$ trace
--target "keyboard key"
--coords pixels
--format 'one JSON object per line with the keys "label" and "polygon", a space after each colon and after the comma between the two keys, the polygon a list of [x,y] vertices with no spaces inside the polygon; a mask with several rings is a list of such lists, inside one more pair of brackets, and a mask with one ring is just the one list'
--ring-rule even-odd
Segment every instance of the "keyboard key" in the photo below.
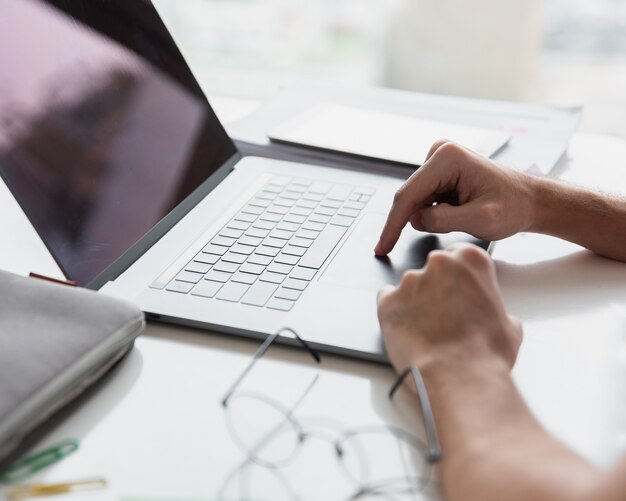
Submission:
{"label": "keyboard key", "polygon": [[307,191],[306,187],[298,184],[293,183],[291,184],[284,189],[288,192],[290,192],[303,193]]}
{"label": "keyboard key", "polygon": [[271,185],[283,187],[287,186],[291,181],[291,178],[284,176],[275,176],[270,179],[269,184]]}
{"label": "keyboard key", "polygon": [[327,195],[327,199],[345,201],[349,197],[352,192],[352,188],[347,186],[334,186],[331,190]]}
{"label": "keyboard key", "polygon": [[210,265],[215,264],[220,258],[220,256],[215,254],[207,254],[203,252],[201,252],[193,259],[197,262]]}
{"label": "keyboard key", "polygon": [[263,242],[263,239],[247,235],[241,237],[238,241],[239,244],[244,245],[255,247],[259,245]]}
{"label": "keyboard key", "polygon": [[306,220],[306,216],[290,213],[284,217],[284,221],[294,223],[301,225]]}
{"label": "keyboard key", "polygon": [[220,236],[225,237],[233,238],[235,239],[239,238],[243,235],[244,231],[242,230],[238,230],[230,228],[225,228],[220,232]]}
{"label": "keyboard key", "polygon": [[282,283],[285,280],[286,276],[281,274],[265,271],[260,277],[261,281],[273,283],[278,284]]}
{"label": "keyboard key", "polygon": [[302,195],[302,200],[308,200],[312,201],[319,202],[324,198],[324,195],[322,194],[308,192]]}
{"label": "keyboard key", "polygon": [[222,288],[223,284],[218,282],[204,281],[195,287],[191,293],[192,295],[210,298],[214,297],[217,292]]}
{"label": "keyboard key", "polygon": [[278,223],[282,218],[282,214],[273,213],[267,212],[264,213],[264,214],[260,216],[260,219],[264,221],[269,221],[274,223]]}
{"label": "keyboard key", "polygon": [[268,272],[277,273],[285,275],[289,274],[293,268],[293,266],[285,264],[275,262],[268,266],[267,270]]}
{"label": "keyboard key", "polygon": [[[299,265],[308,268],[319,269],[324,263],[346,232],[346,228],[341,226],[335,226],[331,225],[327,227],[313,243],[299,263]],[[287,253],[287,250],[283,251]]]}
{"label": "keyboard key", "polygon": [[256,215],[257,216],[263,213],[265,209],[265,208],[249,204],[243,208],[242,211],[243,212],[250,214]]}
{"label": "keyboard key", "polygon": [[300,257],[304,255],[307,250],[306,248],[287,245],[283,250],[282,252],[289,255],[296,256]]}
{"label": "keyboard key", "polygon": [[252,200],[251,200],[249,204],[253,206],[265,208],[269,206],[271,202],[272,201],[257,197]]}
{"label": "keyboard key", "polygon": [[348,200],[353,201],[359,201],[362,195],[356,192],[353,192],[350,196]]}
{"label": "keyboard key", "polygon": [[309,282],[307,281],[291,278],[286,278],[288,279],[283,282],[283,287],[290,289],[294,289],[300,291],[302,291],[308,286]]}
{"label": "keyboard key", "polygon": [[[249,261],[244,264],[241,267],[239,271],[241,272],[250,274],[259,275],[265,270],[265,265],[257,264],[253,263]],[[267,258],[271,260],[271,258],[265,257]]]}
{"label": "keyboard key", "polygon": [[278,224],[277,229],[278,229],[291,232],[294,232],[298,230],[300,226],[299,224],[288,222],[286,221],[282,221]]}
{"label": "keyboard key", "polygon": [[256,253],[249,257],[247,262],[249,263],[258,265],[265,266],[269,265],[272,261],[272,256],[260,255]]}
{"label": "keyboard key", "polygon": [[250,227],[250,223],[241,221],[233,220],[232,221],[228,223],[227,227],[232,229],[244,231],[248,229]]}
{"label": "keyboard key", "polygon": [[185,282],[174,280],[168,286],[165,290],[169,291],[186,294],[194,287],[194,283]]}
{"label": "keyboard key", "polygon": [[231,252],[229,252],[222,257],[222,261],[233,263],[241,264],[245,262],[247,258],[247,256],[243,254],[238,254]]}
{"label": "keyboard key", "polygon": [[309,268],[297,267],[288,275],[292,278],[302,280],[311,281],[314,277],[317,272],[317,270]]}
{"label": "keyboard key", "polygon": [[290,265],[295,265],[300,259],[300,257],[292,255],[289,255],[281,253],[274,259],[274,262],[279,263]]}
{"label": "keyboard key", "polygon": [[327,183],[320,182],[316,182],[309,186],[308,191],[312,193],[323,194],[325,194],[329,192],[331,188],[331,185]]}
{"label": "keyboard key", "polygon": [[278,194],[282,192],[284,188],[283,186],[268,183],[263,189],[264,192]]}
{"label": "keyboard key", "polygon": [[319,206],[315,211],[315,214],[318,214],[326,216],[331,216],[335,214],[337,210],[337,209],[330,207]]}
{"label": "keyboard key", "polygon": [[283,215],[289,212],[289,207],[282,206],[274,204],[267,208],[267,213],[269,213]]}
{"label": "keyboard key", "polygon": [[287,208],[291,208],[296,202],[297,201],[292,199],[281,197],[280,197],[275,200],[274,204],[277,206],[285,207]]}
{"label": "keyboard key", "polygon": [[188,271],[182,271],[175,277],[177,281],[188,282],[194,284],[198,283],[202,278],[204,274]]}
{"label": "keyboard key", "polygon": [[293,246],[300,247],[309,248],[313,242],[313,240],[296,237],[295,237],[290,240],[289,244]]}
{"label": "keyboard key", "polygon": [[229,282],[222,287],[216,297],[218,299],[226,301],[235,302],[239,302],[243,296],[249,289],[249,285],[244,284],[240,283]]}
{"label": "keyboard key", "polygon": [[340,226],[347,227],[351,226],[354,221],[354,218],[345,216],[336,216],[330,221],[331,225],[335,225]]}
{"label": "keyboard key", "polygon": [[272,298],[267,304],[267,308],[283,311],[290,311],[295,303],[296,302],[283,299],[276,298]]}
{"label": "keyboard key", "polygon": [[282,199],[283,198],[290,199],[295,201],[299,199],[301,194],[299,193],[286,191],[281,194]]}
{"label": "keyboard key", "polygon": [[297,178],[292,181],[292,184],[296,185],[303,186],[307,187],[313,184],[313,181],[309,179],[301,178]]}
{"label": "keyboard key", "polygon": [[238,243],[231,247],[231,251],[238,254],[249,255],[253,253],[255,248],[250,246],[244,245]]}
{"label": "keyboard key", "polygon": [[293,232],[283,230],[279,229],[275,229],[270,233],[270,237],[277,239],[288,240],[293,236]]}
{"label": "keyboard key", "polygon": [[309,220],[302,225],[302,229],[307,230],[319,232],[323,230],[325,226],[325,224],[324,223],[320,223]]}
{"label": "keyboard key", "polygon": [[236,239],[222,236],[216,236],[211,242],[211,244],[226,247],[231,247],[236,241]]}
{"label": "keyboard key", "polygon": [[317,202],[303,199],[300,199],[300,200],[296,202],[296,206],[305,208],[309,209],[313,209],[317,207],[318,203]]}
{"label": "keyboard key", "polygon": [[258,282],[252,286],[243,298],[241,302],[244,304],[261,307],[265,305],[275,292],[278,286],[274,284],[266,282]]}
{"label": "keyboard key", "polygon": [[290,214],[293,214],[301,216],[306,216],[310,215],[313,211],[313,209],[299,206],[298,206],[291,208]]}
{"label": "keyboard key", "polygon": [[240,271],[236,273],[235,273],[230,281],[234,282],[246,284],[250,285],[254,283],[257,279],[257,275],[246,273]]}
{"label": "keyboard key", "polygon": [[224,272],[213,270],[210,271],[210,272],[205,275],[205,280],[224,283],[228,282],[232,275],[231,273]]}
{"label": "keyboard key", "polygon": [[203,274],[207,273],[210,269],[211,268],[211,264],[209,264],[197,261],[193,260],[195,261],[190,262],[185,268],[185,270],[192,272]]}
{"label": "keyboard key", "polygon": [[256,251],[256,254],[273,257],[277,255],[280,251],[280,249],[276,247],[270,247],[263,245],[259,247],[258,247]]}
{"label": "keyboard key", "polygon": [[342,202],[341,201],[325,199],[319,204],[322,207],[332,208],[337,209],[342,206]]}
{"label": "keyboard key", "polygon": [[302,292],[294,289],[289,289],[281,287],[275,295],[276,298],[289,300],[292,301],[296,301],[301,296]]}
{"label": "keyboard key", "polygon": [[246,235],[258,238],[265,238],[270,232],[270,230],[263,229],[257,228],[250,228],[246,233]]}
{"label": "keyboard key", "polygon": [[318,231],[307,230],[305,229],[301,229],[301,230],[297,232],[295,236],[302,239],[302,238],[306,239],[313,240],[319,235]]}
{"label": "keyboard key", "polygon": [[325,224],[329,223],[331,219],[331,216],[328,216],[320,214],[314,213],[309,217],[309,221],[314,222]]}
{"label": "keyboard key", "polygon": [[257,194],[256,198],[269,201],[273,201],[278,195],[279,191],[273,192],[262,190]]}
{"label": "keyboard key", "polygon": [[243,212],[240,212],[234,219],[237,221],[250,223],[254,222],[257,218],[257,216],[256,215]]}
{"label": "keyboard key", "polygon": [[218,271],[229,273],[233,273],[238,269],[240,265],[239,264],[225,261],[220,261],[220,262],[213,266],[213,270]]}
{"label": "keyboard key", "polygon": [[259,220],[252,225],[254,229],[271,230],[275,227],[276,223],[271,221]]}
{"label": "keyboard key", "polygon": [[358,210],[362,210],[365,206],[366,205],[364,202],[354,201],[349,201],[345,202],[343,207],[346,208]]}
{"label": "keyboard key", "polygon": [[213,245],[215,244],[209,244],[201,251],[208,254],[212,254],[220,256],[225,254],[228,250],[228,248],[223,246]]}
{"label": "keyboard key", "polygon": [[272,236],[268,236],[263,242],[265,246],[270,247],[279,248],[279,249],[284,247],[285,246],[287,241],[283,239],[273,238]]}
{"label": "keyboard key", "polygon": [[371,195],[368,195],[362,194],[359,200],[364,203],[366,203],[370,201],[371,197]]}
{"label": "keyboard key", "polygon": [[359,210],[342,207],[337,213],[340,216],[344,216],[356,218],[359,214],[360,212]]}

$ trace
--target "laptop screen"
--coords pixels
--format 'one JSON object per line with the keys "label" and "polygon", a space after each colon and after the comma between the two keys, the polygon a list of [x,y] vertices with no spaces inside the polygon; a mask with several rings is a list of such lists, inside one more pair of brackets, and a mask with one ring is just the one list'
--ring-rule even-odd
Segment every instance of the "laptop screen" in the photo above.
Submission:
{"label": "laptop screen", "polygon": [[120,257],[236,153],[236,149],[222,127],[152,4],[146,0],[22,0],[0,4],[0,175],[67,276],[85,286]]}

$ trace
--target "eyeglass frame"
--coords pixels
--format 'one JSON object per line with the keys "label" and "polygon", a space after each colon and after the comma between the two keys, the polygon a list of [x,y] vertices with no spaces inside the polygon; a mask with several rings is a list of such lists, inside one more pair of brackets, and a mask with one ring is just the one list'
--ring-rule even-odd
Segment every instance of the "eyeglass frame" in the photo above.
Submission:
{"label": "eyeglass frame", "polygon": [[[428,450],[425,460],[431,464],[440,461],[442,454],[441,447],[436,427],[429,396],[421,373],[417,365],[411,365],[403,370],[390,389],[388,396],[391,400],[409,374],[413,377],[417,393],[425,428]],[[267,337],[256,351],[248,364],[227,391],[221,401],[222,407],[227,407],[230,399],[236,391],[238,387],[252,369],[258,360],[265,354],[280,335],[285,332],[291,333],[314,359],[318,364],[322,362],[320,354],[307,343],[293,328],[283,327],[273,334]]]}

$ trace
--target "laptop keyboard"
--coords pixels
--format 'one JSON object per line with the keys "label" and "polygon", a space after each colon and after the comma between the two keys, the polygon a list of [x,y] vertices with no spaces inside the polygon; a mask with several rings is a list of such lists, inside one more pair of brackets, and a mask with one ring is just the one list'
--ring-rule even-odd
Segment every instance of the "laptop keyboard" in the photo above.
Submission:
{"label": "laptop keyboard", "polygon": [[166,287],[166,291],[203,297],[289,312],[374,194],[373,188],[331,184],[307,179],[274,177],[238,212],[175,277]]}

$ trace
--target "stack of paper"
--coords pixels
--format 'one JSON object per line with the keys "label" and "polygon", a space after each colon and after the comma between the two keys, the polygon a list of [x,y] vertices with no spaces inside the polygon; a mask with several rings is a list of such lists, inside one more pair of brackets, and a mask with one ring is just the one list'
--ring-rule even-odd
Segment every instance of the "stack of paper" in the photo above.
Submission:
{"label": "stack of paper", "polygon": [[[389,168],[390,162],[420,165],[425,143],[431,143],[437,132],[455,131],[462,137],[476,139],[481,131],[500,132],[490,139],[501,140],[504,147],[482,151],[500,163],[517,170],[547,174],[556,164],[566,150],[570,139],[577,127],[581,116],[581,108],[561,108],[521,103],[501,102],[422,94],[379,88],[347,88],[320,86],[300,86],[283,91],[252,114],[227,126],[227,130],[244,154],[266,156],[287,160],[304,161],[326,165],[341,165],[358,168]],[[381,122],[389,121],[391,116],[399,117],[394,123],[395,133],[380,137],[382,142],[371,145],[377,125],[381,128]],[[340,115],[347,122],[360,116],[373,122],[364,127],[338,127],[337,120]],[[420,134],[420,124],[431,123],[431,134]],[[300,128],[294,123],[312,115],[313,119]],[[323,133],[324,119],[333,130],[333,134]],[[415,162],[407,162],[411,151],[415,151]],[[362,134],[370,134],[369,141],[363,141]],[[296,143],[306,143],[313,147],[305,148]],[[420,136],[413,139],[407,129]],[[440,139],[456,139],[447,134]],[[397,128],[405,123],[404,133]],[[380,155],[387,148],[389,155]],[[270,141],[270,134],[276,140]]]}

